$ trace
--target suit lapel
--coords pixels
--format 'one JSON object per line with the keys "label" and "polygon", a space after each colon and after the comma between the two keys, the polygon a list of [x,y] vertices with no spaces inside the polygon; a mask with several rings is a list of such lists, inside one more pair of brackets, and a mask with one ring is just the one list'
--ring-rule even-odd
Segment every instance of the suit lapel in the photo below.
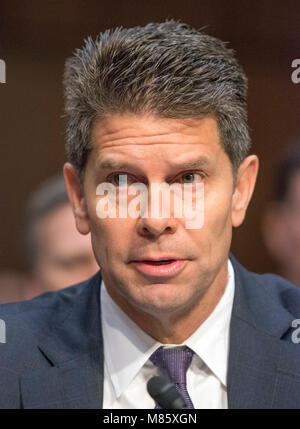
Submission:
{"label": "suit lapel", "polygon": [[99,295],[101,276],[99,271],[91,280],[84,285],[75,296],[60,305],[59,314],[67,314],[52,330],[52,333],[41,338],[38,343],[38,348],[51,365],[44,369],[25,374],[20,381],[23,408],[102,408],[103,394],[103,349]]}
{"label": "suit lapel", "polygon": [[291,403],[295,404],[294,399],[290,397],[289,392],[284,392],[281,386],[285,384],[286,374],[290,373],[289,381],[294,388],[300,398],[300,369],[298,360],[298,367],[291,365],[291,357],[296,354],[290,341],[284,341],[290,331],[291,321],[295,318],[283,308],[282,304],[274,299],[272,294],[265,290],[264,283],[260,283],[255,275],[246,270],[230,255],[235,274],[235,295],[230,330],[230,343],[228,369],[228,408],[272,408],[289,407]]}

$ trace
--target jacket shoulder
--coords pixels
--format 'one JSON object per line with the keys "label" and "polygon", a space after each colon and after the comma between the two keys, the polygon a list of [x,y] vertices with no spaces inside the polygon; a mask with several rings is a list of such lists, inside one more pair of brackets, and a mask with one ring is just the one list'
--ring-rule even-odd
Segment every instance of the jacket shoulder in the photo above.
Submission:
{"label": "jacket shoulder", "polygon": [[39,352],[37,345],[40,339],[50,334],[61,326],[68,317],[72,309],[74,304],[89,287],[89,280],[58,291],[46,293],[31,300],[5,304],[0,305],[0,347],[1,363],[2,367],[8,365],[7,368],[12,368],[18,372],[25,366],[27,362],[35,360],[34,354]]}
{"label": "jacket shoulder", "polygon": [[[0,319],[4,321],[9,320],[11,323],[14,319],[18,323],[22,322],[27,326],[32,328],[34,332],[38,332],[40,329],[44,329],[45,325],[49,322],[53,327],[53,316],[58,324],[61,319],[65,317],[67,309],[72,307],[74,301],[83,291],[88,285],[89,281],[85,281],[61,290],[52,292],[47,292],[37,297],[30,300],[10,303],[0,305]],[[64,310],[62,315],[60,310]],[[20,329],[23,325],[19,325]]]}
{"label": "jacket shoulder", "polygon": [[252,273],[256,279],[265,289],[267,294],[275,300],[281,303],[283,307],[287,310],[292,314],[299,317],[300,313],[300,287],[294,284],[282,277],[276,274],[268,273],[262,274]]}
{"label": "jacket shoulder", "polygon": [[62,343],[67,341],[63,334],[64,326],[68,323],[68,319],[75,323],[75,318],[81,317],[75,310],[73,319],[71,311],[82,305],[86,308],[90,300],[95,298],[91,291],[96,290],[93,285],[99,281],[96,275],[90,279],[59,291],[49,292],[31,300],[0,305],[0,408],[22,408],[22,401],[20,389],[20,380],[23,375],[37,371],[45,371],[54,365],[44,353],[40,346],[45,338],[50,338],[57,333]]}
{"label": "jacket shoulder", "polygon": [[249,299],[254,298],[259,294],[260,299],[265,299],[265,303],[272,301],[275,304],[279,307],[285,308],[287,311],[296,317],[300,315],[300,287],[292,283],[279,275],[271,273],[265,273],[261,274],[248,270],[238,262],[236,258],[230,253],[230,258],[234,268],[235,273],[246,287],[246,292]]}

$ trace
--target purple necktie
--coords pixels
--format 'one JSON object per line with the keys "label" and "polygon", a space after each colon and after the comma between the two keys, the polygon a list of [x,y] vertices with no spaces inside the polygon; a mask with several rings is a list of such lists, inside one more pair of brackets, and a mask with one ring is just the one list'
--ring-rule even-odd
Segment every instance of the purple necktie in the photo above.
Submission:
{"label": "purple necktie", "polygon": [[[191,363],[194,352],[186,346],[184,349],[166,348],[160,347],[151,355],[150,359],[154,365],[156,365],[163,373],[167,373],[171,381],[175,384],[176,388],[182,395],[189,409],[193,409],[194,407],[190,397],[187,391],[186,380],[186,376],[187,370]],[[154,408],[160,408],[158,405]]]}

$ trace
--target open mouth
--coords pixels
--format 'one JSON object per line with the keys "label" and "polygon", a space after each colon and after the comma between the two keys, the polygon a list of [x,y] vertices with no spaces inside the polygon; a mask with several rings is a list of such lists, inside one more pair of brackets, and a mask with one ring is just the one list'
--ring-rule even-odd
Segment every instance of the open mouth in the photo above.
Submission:
{"label": "open mouth", "polygon": [[147,276],[156,277],[168,277],[173,276],[179,273],[183,269],[187,262],[186,260],[180,259],[163,259],[159,260],[145,260],[133,261],[134,265],[138,271]]}
{"label": "open mouth", "polygon": [[162,260],[158,261],[148,260],[142,261],[142,262],[152,265],[165,265],[170,264],[175,260],[171,259],[168,259],[170,260]]}

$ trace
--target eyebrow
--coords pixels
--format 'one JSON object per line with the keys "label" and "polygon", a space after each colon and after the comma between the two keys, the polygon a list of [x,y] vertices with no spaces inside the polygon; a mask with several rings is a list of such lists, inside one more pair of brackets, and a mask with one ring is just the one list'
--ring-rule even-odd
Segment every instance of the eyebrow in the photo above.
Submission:
{"label": "eyebrow", "polygon": [[203,167],[206,167],[211,165],[211,162],[209,158],[205,156],[202,156],[194,160],[188,161],[181,163],[175,164],[174,167],[186,169],[195,169]]}
{"label": "eyebrow", "polygon": [[96,164],[97,171],[98,170],[106,169],[115,170],[119,170],[123,169],[132,168],[133,165],[131,163],[127,162],[120,162],[108,159],[107,160],[103,160]]}
{"label": "eyebrow", "polygon": [[[129,169],[137,166],[133,163],[127,162],[120,162],[109,159],[104,160],[100,161],[96,166],[97,170],[116,170]],[[172,163],[170,167],[184,169],[186,170],[189,169],[195,169],[211,165],[211,162],[208,157],[202,156],[194,160],[188,161],[181,163]]]}

